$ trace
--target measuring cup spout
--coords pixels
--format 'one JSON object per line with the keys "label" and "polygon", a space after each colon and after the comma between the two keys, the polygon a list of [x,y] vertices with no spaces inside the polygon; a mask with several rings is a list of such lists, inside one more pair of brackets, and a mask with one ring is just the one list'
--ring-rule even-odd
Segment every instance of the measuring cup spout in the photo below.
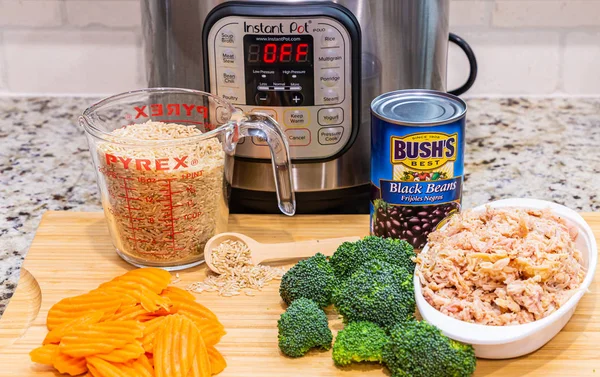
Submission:
{"label": "measuring cup spout", "polygon": [[275,120],[268,116],[254,113],[247,113],[242,121],[238,124],[240,136],[259,136],[265,139],[270,149],[277,197],[278,202],[278,206],[282,213],[291,216],[295,214],[296,206],[293,179],[291,172],[291,162],[288,142],[285,135]]}

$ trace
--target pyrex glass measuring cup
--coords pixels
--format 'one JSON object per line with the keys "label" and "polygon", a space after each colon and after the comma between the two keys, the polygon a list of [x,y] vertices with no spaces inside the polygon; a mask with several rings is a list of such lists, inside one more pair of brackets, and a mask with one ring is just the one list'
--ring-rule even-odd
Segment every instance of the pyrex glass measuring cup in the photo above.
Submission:
{"label": "pyrex glass measuring cup", "polygon": [[270,148],[280,210],[290,216],[296,212],[287,140],[276,122],[266,115],[239,112],[225,100],[207,93],[187,89],[155,88],[124,93],[104,99],[84,111],[79,120],[86,133],[97,177],[102,203],[114,246],[123,259],[137,266],[157,266],[173,270],[189,267],[203,262],[203,251],[206,241],[214,235],[226,230],[228,219],[228,196],[234,161],[232,157],[239,139],[250,135],[265,139]]}

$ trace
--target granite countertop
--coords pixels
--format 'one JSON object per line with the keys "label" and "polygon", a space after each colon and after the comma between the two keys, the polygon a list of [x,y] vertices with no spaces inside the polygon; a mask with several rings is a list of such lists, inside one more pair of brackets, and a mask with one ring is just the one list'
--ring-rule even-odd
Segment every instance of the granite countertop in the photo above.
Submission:
{"label": "granite countertop", "polygon": [[[463,204],[468,207],[505,197],[531,197],[554,201],[580,211],[600,211],[600,99],[542,99],[500,98],[500,99],[468,99],[465,190],[463,196]],[[48,97],[44,98],[20,98],[0,97],[0,316],[11,297],[18,280],[20,266],[32,240],[42,213],[48,210],[101,211],[94,172],[83,132],[77,124],[77,116],[94,100],[87,98]]]}

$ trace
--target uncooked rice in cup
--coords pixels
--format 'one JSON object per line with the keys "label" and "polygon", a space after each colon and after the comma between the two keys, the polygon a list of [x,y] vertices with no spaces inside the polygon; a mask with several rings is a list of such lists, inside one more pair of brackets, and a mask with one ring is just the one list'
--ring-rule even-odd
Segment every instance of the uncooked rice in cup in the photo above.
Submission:
{"label": "uncooked rice in cup", "polygon": [[114,142],[103,142],[98,145],[98,154],[100,171],[106,183],[108,198],[104,198],[103,205],[115,245],[120,252],[138,262],[153,262],[157,265],[164,264],[184,264],[202,259],[205,243],[215,234],[225,230],[228,214],[224,183],[224,152],[220,141],[215,137],[198,141],[188,142],[183,140],[178,144],[159,145],[157,141],[169,141],[202,134],[200,130],[194,126],[149,121],[142,124],[134,124],[112,131],[110,135],[115,137]]}
{"label": "uncooked rice in cup", "polygon": [[251,253],[247,245],[241,241],[225,240],[212,250],[212,265],[219,270],[220,274],[211,273],[203,282],[192,283],[187,289],[192,292],[200,293],[205,292],[216,292],[221,296],[227,297],[240,295],[242,293],[249,296],[254,296],[254,291],[260,290],[272,280],[280,280],[285,272],[285,268],[279,268],[261,265],[253,265],[251,258]]}

